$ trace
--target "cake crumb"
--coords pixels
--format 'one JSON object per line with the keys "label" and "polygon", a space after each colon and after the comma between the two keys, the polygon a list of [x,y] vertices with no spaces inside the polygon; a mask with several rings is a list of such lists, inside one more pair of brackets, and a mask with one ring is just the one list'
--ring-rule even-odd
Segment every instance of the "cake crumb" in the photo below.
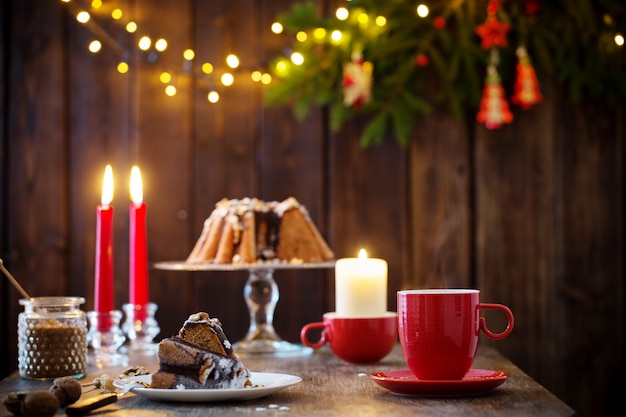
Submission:
{"label": "cake crumb", "polygon": [[291,409],[287,406],[282,406],[277,409],[280,411],[288,411]]}
{"label": "cake crumb", "polygon": [[363,372],[359,372],[357,375],[357,376],[362,377],[368,376],[367,375],[367,374]]}

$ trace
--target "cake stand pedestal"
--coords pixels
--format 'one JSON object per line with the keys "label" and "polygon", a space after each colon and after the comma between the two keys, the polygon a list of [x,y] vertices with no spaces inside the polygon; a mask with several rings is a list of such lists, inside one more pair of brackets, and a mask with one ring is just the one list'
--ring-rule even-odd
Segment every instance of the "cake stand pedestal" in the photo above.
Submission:
{"label": "cake stand pedestal", "polygon": [[304,345],[294,344],[284,340],[278,335],[273,326],[274,311],[279,298],[279,290],[273,276],[275,270],[285,269],[294,270],[309,269],[334,268],[335,261],[296,264],[282,263],[263,263],[251,265],[236,265],[228,264],[224,265],[209,263],[187,263],[183,261],[175,261],[171,262],[159,262],[154,264],[155,269],[181,271],[234,271],[249,270],[249,275],[243,293],[250,315],[250,324],[248,332],[244,339],[234,344],[234,351],[241,356],[266,355],[277,357],[309,356],[314,350]]}

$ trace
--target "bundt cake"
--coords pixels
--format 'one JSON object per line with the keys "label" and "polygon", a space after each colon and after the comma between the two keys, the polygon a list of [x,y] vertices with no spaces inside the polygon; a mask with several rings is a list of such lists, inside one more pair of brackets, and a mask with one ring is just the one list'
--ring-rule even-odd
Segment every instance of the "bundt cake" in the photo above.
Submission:
{"label": "bundt cake", "polygon": [[220,264],[248,264],[269,261],[278,261],[295,263],[324,261],[334,259],[334,254],[309,216],[308,210],[292,196],[281,202],[275,201],[266,202],[255,198],[233,199],[223,199],[217,203],[214,210],[205,221],[202,232],[187,259],[187,263],[208,262]]}
{"label": "bundt cake", "polygon": [[151,387],[165,389],[226,389],[243,388],[251,386],[250,373],[234,353],[231,345],[224,333],[220,321],[216,318],[211,318],[206,312],[200,312],[190,316],[185,322],[177,335],[163,340],[159,343],[157,354],[159,362],[159,370],[152,375]]}

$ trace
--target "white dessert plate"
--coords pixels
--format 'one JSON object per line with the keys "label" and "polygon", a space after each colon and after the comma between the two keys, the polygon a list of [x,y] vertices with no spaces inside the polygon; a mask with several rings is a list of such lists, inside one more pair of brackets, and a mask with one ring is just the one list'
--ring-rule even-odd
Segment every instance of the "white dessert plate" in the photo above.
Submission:
{"label": "white dessert plate", "polygon": [[[250,380],[254,386],[248,388],[234,389],[161,389],[138,387],[131,388],[130,391],[138,395],[144,396],[150,400],[177,402],[209,402],[243,400],[250,400],[260,398],[271,394],[286,388],[302,381],[302,378],[293,375],[273,373],[251,372]],[[151,374],[117,380],[114,382],[114,386],[121,389],[127,384],[136,381],[151,384]]]}

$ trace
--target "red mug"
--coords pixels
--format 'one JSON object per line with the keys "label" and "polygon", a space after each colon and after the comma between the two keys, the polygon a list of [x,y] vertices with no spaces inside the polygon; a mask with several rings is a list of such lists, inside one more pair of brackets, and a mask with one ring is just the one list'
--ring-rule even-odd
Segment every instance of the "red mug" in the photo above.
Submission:
{"label": "red mug", "polygon": [[[302,328],[300,335],[302,343],[308,347],[319,348],[328,343],[331,350],[335,356],[349,363],[361,364],[377,362],[390,353],[397,341],[397,314],[393,312],[388,312],[382,317],[358,318],[349,318],[337,317],[335,311],[323,314],[323,322],[309,323]],[[313,343],[308,340],[308,333],[315,329],[321,329],[322,331],[319,341]]]}
{"label": "red mug", "polygon": [[[461,380],[471,368],[478,348],[479,336],[481,330],[490,338],[498,340],[509,335],[514,325],[514,318],[510,308],[501,304],[480,303],[480,291],[472,289],[429,289],[427,290],[406,290],[397,292],[399,337],[406,362],[415,377],[421,380]],[[493,333],[488,329],[484,318],[479,315],[482,309],[495,309],[503,311],[507,315],[508,323],[506,329],[499,333]]]}

